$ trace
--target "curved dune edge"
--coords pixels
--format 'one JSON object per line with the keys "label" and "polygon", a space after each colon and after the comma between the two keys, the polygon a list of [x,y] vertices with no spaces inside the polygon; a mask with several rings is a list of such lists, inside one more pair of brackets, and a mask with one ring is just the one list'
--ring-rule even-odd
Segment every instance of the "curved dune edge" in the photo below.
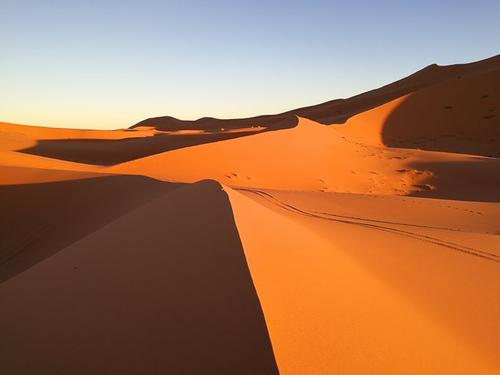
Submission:
{"label": "curved dune edge", "polygon": [[90,374],[198,373],[277,374],[276,364],[259,302],[247,266],[227,196],[215,181],[203,181],[166,192],[115,219],[57,253],[0,285],[2,335],[10,339],[0,346],[3,370],[10,374],[51,374],[55,373]]}
{"label": "curved dune edge", "polygon": [[500,151],[498,147],[500,140],[500,120],[498,104],[500,93],[500,67],[495,70],[488,70],[464,77],[451,79],[416,91],[400,97],[374,108],[351,117],[346,123],[340,126],[343,133],[352,139],[370,145],[428,150],[433,151],[500,157]]}
{"label": "curved dune edge", "polygon": [[[167,184],[141,176],[91,175],[77,173],[73,174],[63,171],[10,168],[7,175],[14,179],[13,184],[0,185],[0,205],[2,209],[2,220],[0,220],[0,282],[7,280],[57,253],[76,241],[92,233],[105,225],[157,197],[179,187],[179,184]],[[52,181],[50,177],[58,179]]]}
{"label": "curved dune edge", "polygon": [[418,189],[411,186],[424,181],[429,176],[398,172],[405,168],[418,152],[409,150],[391,150],[352,142],[346,138],[335,127],[327,127],[300,117],[298,126],[292,129],[281,130],[220,142],[190,147],[139,159],[109,168],[112,173],[145,174],[156,179],[192,182],[205,178],[217,180],[226,185],[234,187],[266,188],[292,190],[328,190],[358,193],[391,194],[402,194]]}
{"label": "curved dune edge", "polygon": [[[325,373],[357,374],[361,373],[408,374],[436,373],[465,374],[475,373],[494,374],[500,370],[500,363],[495,356],[499,334],[495,316],[500,312],[499,304],[491,300],[500,290],[481,291],[481,285],[499,285],[498,264],[445,251],[437,246],[403,238],[387,233],[374,234],[370,230],[346,224],[330,223],[326,229],[312,219],[304,221],[296,214],[263,206],[241,193],[225,187],[230,200],[252,278],[261,302],[279,369],[284,374]],[[432,287],[425,279],[435,282],[436,291],[449,293],[438,296],[433,293],[426,299],[421,290],[416,291],[412,284],[419,280],[405,279],[404,273],[393,272],[389,278],[372,264],[376,258],[382,258],[383,271],[388,272],[393,267],[409,268],[413,277],[419,276],[424,285]],[[463,296],[453,292],[455,285],[448,284],[460,276],[456,268],[476,276],[473,285],[467,284]],[[448,312],[448,317],[455,324],[443,324],[443,304],[436,302],[436,298],[442,298],[452,307],[461,306],[465,310]],[[438,253],[419,260],[424,264],[415,260],[422,251]],[[450,270],[445,266],[448,261],[457,264]],[[476,307],[471,308],[467,298],[473,298]],[[460,323],[474,325],[467,328],[461,328]],[[341,241],[335,239],[342,232]]]}

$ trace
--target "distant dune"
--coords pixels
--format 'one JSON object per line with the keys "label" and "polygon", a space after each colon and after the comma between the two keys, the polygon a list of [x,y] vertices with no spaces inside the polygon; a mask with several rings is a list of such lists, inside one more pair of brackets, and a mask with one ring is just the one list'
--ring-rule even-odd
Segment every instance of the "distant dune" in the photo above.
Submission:
{"label": "distant dune", "polygon": [[[317,105],[292,110],[281,114],[258,116],[250,118],[230,119],[203,118],[193,121],[180,120],[169,116],[146,119],[136,124],[132,128],[147,126],[162,130],[197,129],[209,129],[213,130],[249,127],[257,124],[270,129],[279,129],[292,127],[296,125],[296,117],[303,117],[327,125],[344,123],[352,116],[387,103],[395,99],[430,88],[435,85],[447,83],[455,92],[449,92],[433,104],[440,109],[454,105],[459,107],[460,102],[466,102],[472,98],[474,102],[477,98],[486,99],[498,96],[498,81],[500,73],[500,55],[491,58],[470,64],[461,64],[446,66],[431,65],[405,78],[377,89],[346,99],[337,99]],[[484,77],[477,80],[471,77],[477,75],[493,77],[497,82],[488,82]],[[488,106],[489,100],[482,102],[479,106]],[[493,116],[487,109],[483,116]],[[474,87],[469,91],[470,82],[474,82]],[[455,82],[467,77],[469,80]],[[432,94],[440,96],[438,92]],[[423,94],[424,98],[429,94]],[[433,97],[428,100],[437,99]],[[480,94],[476,95],[477,90]],[[474,106],[478,106],[477,102]]]}
{"label": "distant dune", "polygon": [[110,130],[63,129],[0,123],[0,331],[0,368],[7,374],[333,374],[500,374],[500,71],[500,55],[476,63],[445,66],[432,65],[389,85],[346,99],[340,99],[279,114],[240,119],[203,118],[192,122],[168,117],[148,118],[128,129]]}

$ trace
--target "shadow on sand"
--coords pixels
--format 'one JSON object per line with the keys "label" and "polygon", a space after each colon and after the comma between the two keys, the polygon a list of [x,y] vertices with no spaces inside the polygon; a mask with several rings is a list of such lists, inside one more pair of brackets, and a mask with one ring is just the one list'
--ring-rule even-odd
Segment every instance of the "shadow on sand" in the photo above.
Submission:
{"label": "shadow on sand", "polygon": [[181,184],[165,183],[141,176],[125,176],[121,175],[91,178],[76,180],[20,185],[10,185],[0,186],[0,205],[2,213],[0,223],[0,283],[8,279],[61,250],[70,244],[91,233],[111,221],[153,199],[182,185]]}
{"label": "shadow on sand", "polygon": [[500,109],[498,99],[500,95],[500,74],[485,75],[450,80],[443,84],[425,90],[417,91],[406,97],[403,101],[388,117],[385,122],[382,135],[383,143],[389,147],[418,148],[423,150],[444,152],[459,153],[492,157],[500,157]]}
{"label": "shadow on sand", "polygon": [[429,170],[434,174],[425,182],[438,187],[436,190],[425,190],[409,194],[413,196],[457,200],[485,202],[500,202],[500,159],[475,158],[471,156],[470,161],[462,162],[420,163],[412,164],[412,167],[421,170]]}
{"label": "shadow on sand", "polygon": [[[144,193],[166,193],[109,223],[91,224],[96,231],[0,286],[2,335],[9,343],[3,351],[3,368],[9,373],[135,374],[278,374],[277,368],[263,315],[245,258],[227,195],[216,182],[208,181],[188,185],[169,191],[147,183],[128,180],[122,187],[129,200],[135,193],[134,184],[143,184]],[[97,190],[97,184],[105,184],[122,179],[104,177],[97,181],[80,181],[63,184],[65,188],[51,184],[42,187],[34,185],[29,189],[41,189],[46,192],[30,199],[35,203],[48,195],[59,196],[59,205],[80,206],[65,209],[64,226],[54,229],[59,235],[82,222],[76,217],[82,215],[96,220],[96,213],[81,212],[81,206],[97,206],[105,202],[80,195],[87,190]],[[48,214],[51,203],[38,203],[37,212],[29,208],[19,214],[31,221],[30,216]],[[117,192],[116,185],[102,196],[113,197]],[[63,203],[63,191],[70,199]],[[28,199],[29,192],[18,194]],[[38,246],[32,243],[32,253]],[[86,187],[74,187],[82,183]]]}
{"label": "shadow on sand", "polygon": [[82,139],[69,139],[39,140],[35,146],[17,151],[19,152],[69,161],[104,166],[109,166],[156,154],[182,148],[262,133],[267,130],[261,131],[246,131],[229,133],[221,132],[209,132],[201,134],[181,134],[177,135],[165,134],[159,134],[150,137],[132,138],[116,140]]}

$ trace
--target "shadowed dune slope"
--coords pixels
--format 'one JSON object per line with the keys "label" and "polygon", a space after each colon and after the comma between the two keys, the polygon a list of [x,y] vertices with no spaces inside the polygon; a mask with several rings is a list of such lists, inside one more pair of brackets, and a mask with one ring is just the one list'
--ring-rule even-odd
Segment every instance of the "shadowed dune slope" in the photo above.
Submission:
{"label": "shadowed dune slope", "polygon": [[[284,374],[369,374],[496,374],[500,369],[498,354],[500,332],[497,322],[500,306],[496,297],[500,292],[499,265],[500,249],[496,236],[445,229],[431,229],[432,223],[421,216],[415,221],[409,207],[420,199],[408,198],[413,202],[391,201],[392,221],[404,210],[407,224],[414,222],[417,226],[375,222],[378,216],[371,213],[371,221],[366,218],[367,210],[356,211],[358,218],[337,218],[331,202],[343,206],[347,201],[333,197],[324,205],[324,193],[291,193],[285,198],[267,190],[267,196],[250,192],[240,193],[227,188],[250,269],[263,309],[280,372]],[[427,208],[431,212],[444,212],[430,201]],[[463,250],[464,243],[475,247],[476,255]],[[470,215],[460,226],[473,224],[474,216]],[[322,196],[318,203],[311,194]],[[481,256],[482,251],[489,252],[488,258]]]}
{"label": "shadowed dune slope", "polygon": [[500,105],[500,68],[460,78],[454,78],[399,98],[350,118],[345,125],[337,127],[348,139],[370,145],[415,149],[499,157],[500,147],[500,119],[498,112]]}
{"label": "shadowed dune slope", "polygon": [[415,92],[350,118],[341,128],[345,135],[354,140],[367,144],[436,151],[500,157],[500,118],[498,114],[500,107],[500,68],[449,80]]}
{"label": "shadowed dune slope", "polygon": [[413,93],[407,97],[401,103],[386,119],[382,131],[382,137],[384,144],[393,147],[418,148],[428,150],[471,154],[489,156],[500,158],[500,66],[498,70],[468,76],[460,79],[454,79]]}
{"label": "shadowed dune slope", "polygon": [[81,163],[97,165],[112,165],[159,153],[186,147],[256,134],[254,130],[237,132],[206,132],[199,134],[155,134],[154,136],[122,139],[64,139],[40,140],[33,146],[18,151],[20,152]]}
{"label": "shadowed dune slope", "polygon": [[[64,171],[94,173],[103,174],[102,170],[92,165],[81,163],[76,163],[68,160],[72,159],[76,160],[80,158],[73,157],[66,160],[55,158],[59,155],[51,155],[54,157],[46,157],[42,155],[30,154],[21,151],[25,149],[28,150],[46,142],[56,141],[64,143],[67,142],[76,142],[81,139],[107,142],[123,140],[130,138],[152,137],[157,132],[153,129],[139,129],[131,131],[127,130],[86,130],[53,128],[13,124],[7,123],[0,123],[0,166],[13,167],[33,168]],[[8,179],[1,178],[3,181]],[[80,154],[76,152],[77,156]]]}
{"label": "shadowed dune slope", "polygon": [[[414,196],[470,201],[495,202],[500,202],[500,159],[496,158],[484,158],[472,156],[466,156],[462,158],[449,158],[437,159],[425,158],[410,165],[417,170],[423,170],[432,171],[432,175],[427,179],[423,189],[410,193]],[[430,190],[427,186],[433,187]]]}
{"label": "shadowed dune slope", "polygon": [[263,316],[247,266],[227,196],[214,181],[203,181],[165,194],[130,212],[0,286],[2,336],[10,338],[1,343],[2,368],[8,374],[49,374],[60,373],[83,374],[278,374]]}
{"label": "shadowed dune slope", "polygon": [[24,184],[6,185],[0,186],[0,205],[2,212],[0,219],[0,281],[4,281],[63,249],[63,248],[98,229],[104,225],[147,202],[179,186],[180,185],[164,183],[140,176],[106,176],[64,181]]}
{"label": "shadowed dune slope", "polygon": [[111,165],[167,151],[185,147],[255,134],[266,130],[265,128],[255,127],[224,131],[219,129],[211,131],[187,131],[161,132],[149,127],[142,127],[124,130],[92,130],[64,129],[0,123],[0,151],[13,151],[66,161],[96,165]]}
{"label": "shadowed dune slope", "polygon": [[500,55],[473,63],[445,66],[431,65],[401,80],[347,99],[337,99],[320,104],[301,108],[275,115],[256,116],[251,118],[231,119],[203,118],[193,121],[177,119],[169,116],[152,118],[141,121],[132,127],[150,126],[160,130],[237,128],[253,126],[262,126],[267,128],[276,129],[290,128],[296,125],[296,116],[307,118],[323,124],[336,124],[343,123],[352,116],[426,87],[452,79],[459,78],[479,72],[486,72],[491,70],[500,69]]}

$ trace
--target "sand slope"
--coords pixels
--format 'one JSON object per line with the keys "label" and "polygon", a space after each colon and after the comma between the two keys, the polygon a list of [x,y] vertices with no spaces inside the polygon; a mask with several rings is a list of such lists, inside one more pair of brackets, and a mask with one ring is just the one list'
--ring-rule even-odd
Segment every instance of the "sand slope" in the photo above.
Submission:
{"label": "sand slope", "polygon": [[367,144],[382,144],[392,147],[409,148],[500,157],[500,118],[499,114],[500,86],[500,67],[495,70],[489,70],[464,77],[455,78],[412,93],[351,118],[344,125],[344,131],[352,138]]}
{"label": "sand slope", "polygon": [[63,181],[8,185],[0,186],[0,204],[2,208],[2,219],[0,223],[0,280],[5,280],[56,253],[77,240],[93,232],[109,222],[140,206],[148,201],[177,187],[178,185],[161,183],[141,176],[102,176],[104,177],[82,178]]}
{"label": "sand slope", "polygon": [[0,286],[3,337],[9,337],[1,343],[2,368],[9,374],[48,374],[61,373],[84,374],[163,374],[167,373],[276,374],[277,370],[259,302],[250,277],[227,198],[217,183],[201,182],[165,194],[130,212]]}
{"label": "sand slope", "polygon": [[61,129],[0,123],[0,337],[0,364],[5,373],[146,374],[184,373],[251,374],[500,374],[500,302],[500,117],[500,57],[478,62],[442,67],[433,65],[389,85],[355,96],[275,115],[233,120],[205,118],[195,121],[182,121],[169,117],[149,119],[131,128],[112,131]]}
{"label": "sand slope", "polygon": [[415,194],[455,199],[486,200],[498,201],[500,185],[500,160],[475,156],[432,152],[414,149],[399,149],[359,142],[355,137],[351,137],[343,130],[348,128],[327,127],[301,117],[296,128],[265,133],[227,141],[186,148],[139,159],[110,168],[113,173],[145,174],[161,180],[193,182],[203,178],[213,178],[233,187],[265,188],[291,190],[331,191],[370,194],[394,194],[398,195]]}
{"label": "sand slope", "polygon": [[[245,252],[262,305],[280,369],[286,374],[320,373],[365,374],[464,374],[475,373],[494,374],[499,370],[498,351],[500,328],[494,319],[500,312],[496,297],[500,291],[499,273],[500,247],[497,236],[464,232],[456,225],[447,229],[432,229],[432,219],[415,221],[412,214],[405,215],[406,225],[376,221],[377,217],[366,218],[364,210],[356,210],[358,218],[338,217],[331,208],[315,201],[311,194],[288,194],[285,201],[278,193],[278,200],[272,192],[242,194],[226,189],[230,197]],[[392,209],[384,215],[401,213],[408,209],[403,202],[392,200]],[[454,242],[468,235],[476,250],[468,250]],[[435,202],[426,202],[426,209],[431,213],[443,211]],[[335,197],[327,201],[341,205],[347,201]],[[498,205],[491,219],[498,218]],[[416,198],[410,198],[412,204],[421,204]],[[466,222],[475,221],[472,216]]]}
{"label": "sand slope", "polygon": [[[152,177],[164,180],[186,181],[191,182],[204,178],[216,179],[231,186],[246,187],[260,187],[296,190],[326,190],[374,193],[394,193],[396,189],[404,190],[403,184],[398,179],[400,173],[396,170],[404,168],[399,151],[389,151],[385,153],[379,148],[354,143],[344,138],[334,127],[326,127],[305,119],[299,118],[299,125],[295,128],[266,133],[219,143],[207,144],[173,151],[139,159],[110,168],[111,172],[147,174]],[[384,179],[382,183],[372,183],[377,178]],[[340,158],[335,155],[349,155],[348,158]]]}
{"label": "sand slope", "polygon": [[[138,127],[133,129],[119,130],[93,130],[59,129],[18,125],[6,123],[0,123],[0,154],[3,154],[3,159],[10,159],[17,164],[19,158],[31,161],[50,158],[58,161],[56,165],[71,166],[82,169],[86,164],[106,166],[180,148],[256,134],[266,129],[261,127],[221,130],[192,130],[158,131],[151,127]],[[16,157],[12,158],[12,151],[17,151]],[[32,158],[31,155],[40,156],[44,158]],[[75,163],[83,164],[78,167]]]}

